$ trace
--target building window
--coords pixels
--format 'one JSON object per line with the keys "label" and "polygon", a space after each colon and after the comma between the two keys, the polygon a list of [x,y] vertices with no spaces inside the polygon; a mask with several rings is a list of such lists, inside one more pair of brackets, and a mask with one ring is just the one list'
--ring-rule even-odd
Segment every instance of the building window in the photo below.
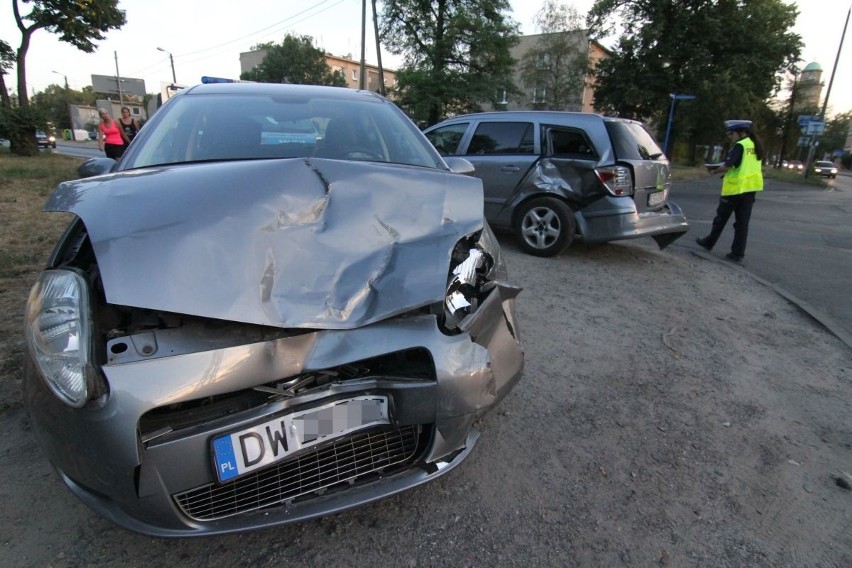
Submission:
{"label": "building window", "polygon": [[352,71],[352,80],[358,80],[358,70],[354,69]]}

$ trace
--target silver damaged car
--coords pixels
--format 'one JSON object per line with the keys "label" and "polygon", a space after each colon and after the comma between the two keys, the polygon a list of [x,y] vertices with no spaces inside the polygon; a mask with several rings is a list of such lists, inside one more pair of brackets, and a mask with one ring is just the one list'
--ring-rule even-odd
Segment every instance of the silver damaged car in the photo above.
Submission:
{"label": "silver damaged car", "polygon": [[393,104],[375,94],[338,88],[253,84],[210,84],[183,90],[156,112],[119,162],[98,158],[81,166],[85,178],[60,184],[44,209],[75,215],[30,293],[24,320],[28,351],[24,389],[32,429],[65,484],[88,506],[123,527],[154,536],[187,536],[229,533],[305,520],[374,501],[437,478],[462,462],[476,443],[475,419],[498,403],[520,379],[524,362],[515,313],[517,288],[508,283],[500,249],[484,219],[482,185],[462,158],[442,159],[418,130]]}

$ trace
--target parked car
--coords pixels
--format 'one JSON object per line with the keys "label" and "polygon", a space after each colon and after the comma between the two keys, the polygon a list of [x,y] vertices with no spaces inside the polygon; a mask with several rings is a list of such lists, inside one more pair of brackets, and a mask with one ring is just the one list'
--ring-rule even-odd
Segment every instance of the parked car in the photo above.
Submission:
{"label": "parked car", "polygon": [[829,161],[816,161],[814,165],[814,173],[823,177],[834,178],[836,177],[838,170],[836,166],[833,162]]}
{"label": "parked car", "polygon": [[473,114],[455,117],[426,129],[426,136],[442,155],[463,157],[472,163],[485,188],[485,214],[492,227],[514,231],[523,250],[536,256],[552,256],[567,248],[577,236],[589,244],[651,235],[662,249],[688,231],[688,223],[681,209],[669,200],[670,182],[669,162],[647,129],[639,122],[585,113],[520,111]]}
{"label": "parked car", "polygon": [[[71,491],[100,514],[129,529],[160,537],[220,534],[301,521],[374,501],[429,481],[453,469],[468,456],[478,437],[473,421],[497,404],[521,378],[523,361],[515,310],[516,287],[509,284],[498,244],[484,219],[482,185],[463,159],[442,159],[418,130],[392,103],[373,93],[329,87],[238,83],[201,85],[181,90],[144,127],[118,163],[102,157],[89,163],[87,172],[100,176],[61,183],[44,208],[76,215],[31,292],[24,321],[28,348],[24,392],[33,432]],[[290,142],[263,133],[303,119],[317,126],[319,135]]]}
{"label": "parked car", "polygon": [[51,148],[56,148],[56,140],[55,136],[46,134],[44,131],[38,130],[36,132],[36,139],[38,147]]}

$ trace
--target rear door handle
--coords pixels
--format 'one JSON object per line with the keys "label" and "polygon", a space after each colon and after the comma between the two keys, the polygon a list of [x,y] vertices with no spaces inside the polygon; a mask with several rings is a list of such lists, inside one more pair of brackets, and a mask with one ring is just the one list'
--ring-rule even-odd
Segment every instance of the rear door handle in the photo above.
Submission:
{"label": "rear door handle", "polygon": [[520,168],[516,166],[511,165],[507,165],[500,168],[500,171],[508,173],[515,173],[520,171]]}

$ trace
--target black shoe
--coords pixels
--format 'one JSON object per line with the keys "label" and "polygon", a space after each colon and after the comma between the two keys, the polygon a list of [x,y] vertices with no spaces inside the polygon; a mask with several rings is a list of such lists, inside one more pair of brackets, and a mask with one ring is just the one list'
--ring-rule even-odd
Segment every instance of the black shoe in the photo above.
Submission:
{"label": "black shoe", "polygon": [[738,263],[742,262],[743,258],[743,256],[736,255],[732,253],[725,254],[725,258],[733,262],[737,262]]}
{"label": "black shoe", "polygon": [[696,238],[696,243],[704,249],[708,251],[711,251],[713,247],[711,245],[707,244],[706,239],[700,238]]}

